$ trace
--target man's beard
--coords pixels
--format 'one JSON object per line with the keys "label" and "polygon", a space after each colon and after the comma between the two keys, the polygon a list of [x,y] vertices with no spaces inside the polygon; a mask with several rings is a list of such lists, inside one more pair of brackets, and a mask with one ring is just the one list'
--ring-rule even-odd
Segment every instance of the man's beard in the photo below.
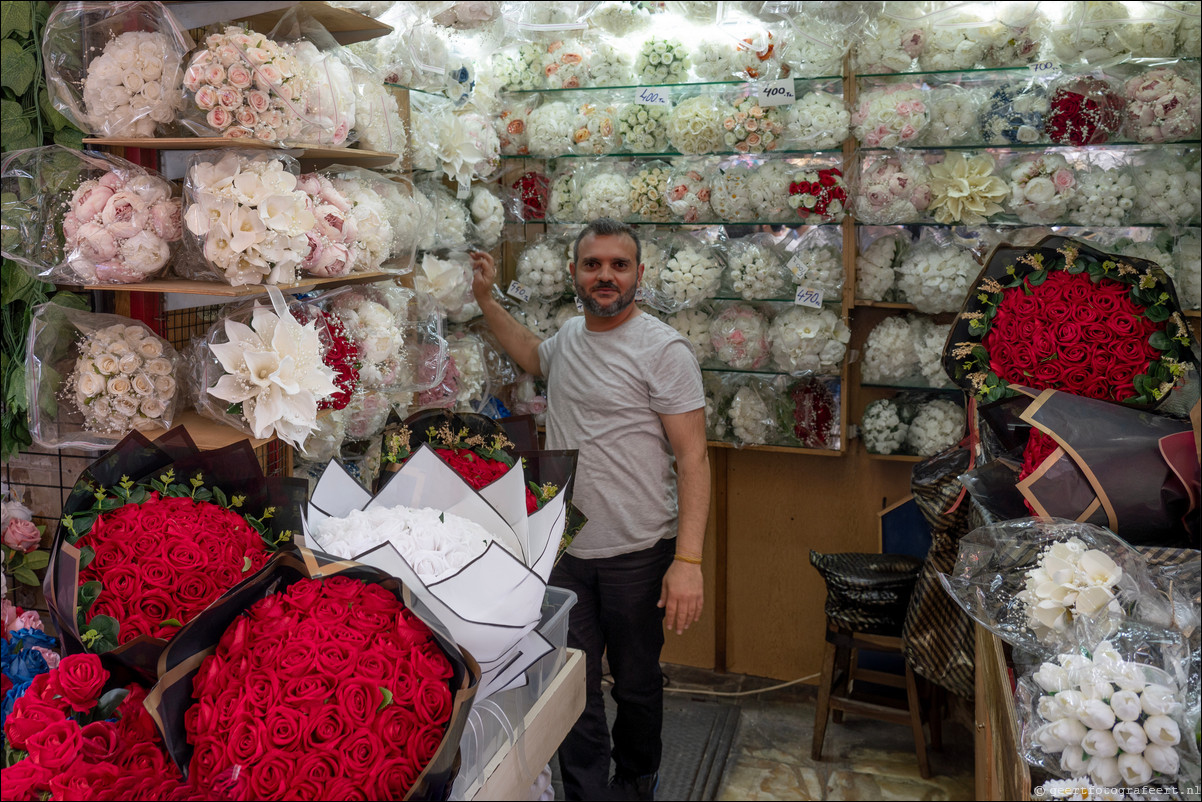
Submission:
{"label": "man's beard", "polygon": [[[577,296],[581,301],[584,310],[597,317],[610,318],[618,315],[633,303],[637,290],[637,284],[631,287],[627,293],[621,295],[608,305],[603,305],[590,295],[586,294],[581,284],[576,280],[574,286]],[[594,285],[593,290],[606,289],[619,290],[616,285],[606,282]]]}

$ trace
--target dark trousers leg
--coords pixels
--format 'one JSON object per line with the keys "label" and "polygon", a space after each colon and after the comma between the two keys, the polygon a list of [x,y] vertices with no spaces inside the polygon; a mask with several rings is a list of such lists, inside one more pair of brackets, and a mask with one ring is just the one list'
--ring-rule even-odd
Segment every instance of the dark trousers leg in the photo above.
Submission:
{"label": "dark trousers leg", "polygon": [[576,592],[578,599],[570,614],[568,645],[585,651],[587,692],[585,710],[559,749],[561,777],[566,799],[602,799],[607,797],[611,748],[601,686],[601,656],[606,651],[614,680],[613,697],[617,705],[612,752],[619,774],[636,777],[657,772],[661,755],[662,685],[659,658],[663,643],[662,612],[657,606],[663,576],[672,559],[674,541],[667,540],[641,552],[594,560],[581,560],[566,554],[551,574],[551,584]]}

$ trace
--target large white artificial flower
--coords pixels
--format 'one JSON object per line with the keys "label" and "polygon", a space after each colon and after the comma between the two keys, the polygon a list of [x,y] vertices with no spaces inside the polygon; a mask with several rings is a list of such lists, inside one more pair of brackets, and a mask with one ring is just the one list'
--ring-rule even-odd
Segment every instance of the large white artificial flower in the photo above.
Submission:
{"label": "large white artificial flower", "polygon": [[896,403],[890,399],[879,399],[869,403],[865,408],[859,427],[859,433],[869,453],[888,455],[897,453],[905,443],[909,425],[902,420]]}
{"label": "large white artificial flower", "polygon": [[837,374],[844,357],[851,332],[835,311],[826,308],[816,309],[798,306],[793,306],[777,315],[771,326],[771,348],[775,363],[780,369],[790,373],[804,373]]}
{"label": "large white artificial flower", "polygon": [[849,136],[850,114],[841,96],[826,92],[813,91],[806,94],[786,111],[786,139],[788,146],[803,150],[823,150],[838,147]]}
{"label": "large white artificial flower", "polygon": [[961,308],[970,283],[981,270],[970,251],[933,243],[912,249],[896,268],[897,286],[909,303],[913,304],[918,311],[926,313],[937,313],[957,311]]}
{"label": "large white artificial flower", "polygon": [[963,408],[949,400],[937,399],[921,406],[910,424],[906,437],[907,445],[914,454],[924,457],[932,456],[957,443],[962,438],[965,422],[965,414]]}
{"label": "large white artificial flower", "polygon": [[207,389],[208,394],[232,404],[242,404],[242,414],[256,438],[265,438],[274,434],[294,447],[300,447],[316,425],[318,402],[338,392],[334,370],[323,363],[323,349],[315,321],[302,325],[287,310],[281,298],[273,298],[280,313],[256,304],[249,326],[229,318],[223,323],[227,341],[210,343],[209,348],[225,372],[213,387]]}

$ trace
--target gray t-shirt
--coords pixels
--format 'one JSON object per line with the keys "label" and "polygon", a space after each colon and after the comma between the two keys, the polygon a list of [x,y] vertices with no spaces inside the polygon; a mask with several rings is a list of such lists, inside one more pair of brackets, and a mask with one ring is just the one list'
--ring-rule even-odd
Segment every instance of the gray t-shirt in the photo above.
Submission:
{"label": "gray t-shirt", "polygon": [[679,414],[704,407],[705,400],[700,369],[689,343],[670,326],[642,312],[615,329],[601,333],[586,330],[583,317],[571,318],[558,332],[539,346],[540,366],[548,387],[547,448],[580,450],[573,501],[590,520],[568,549],[579,558],[602,558],[641,550],[677,533],[677,494],[672,451],[658,414]]}

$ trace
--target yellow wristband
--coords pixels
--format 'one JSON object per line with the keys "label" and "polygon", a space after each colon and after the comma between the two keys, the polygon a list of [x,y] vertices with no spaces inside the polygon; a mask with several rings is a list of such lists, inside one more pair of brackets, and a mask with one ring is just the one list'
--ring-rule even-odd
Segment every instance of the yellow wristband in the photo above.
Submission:
{"label": "yellow wristband", "polygon": [[694,557],[677,553],[674,556],[674,560],[684,562],[689,564],[698,565],[702,565],[702,559],[698,557]]}

